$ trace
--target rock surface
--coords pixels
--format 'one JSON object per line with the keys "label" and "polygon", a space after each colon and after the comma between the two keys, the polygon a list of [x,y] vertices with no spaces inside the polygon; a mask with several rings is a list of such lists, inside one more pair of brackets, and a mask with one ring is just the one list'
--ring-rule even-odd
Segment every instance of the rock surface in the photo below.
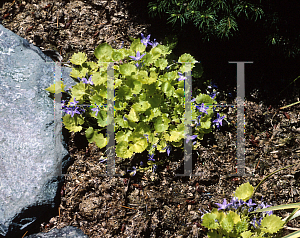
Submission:
{"label": "rock surface", "polygon": [[71,226],[68,226],[61,229],[59,229],[55,228],[47,233],[40,233],[27,236],[25,237],[30,238],[55,238],[57,237],[62,238],[66,237],[67,238],[76,238],[80,237],[84,238],[88,238],[88,236],[84,234],[81,230]]}
{"label": "rock surface", "polygon": [[[55,63],[37,47],[0,25],[0,116],[1,120],[0,141],[0,237],[22,237],[25,233],[30,234],[39,232],[40,224],[58,213],[58,207],[60,200],[60,191],[63,181],[61,174],[65,171],[70,160],[66,145],[66,133],[63,142],[55,143],[57,131],[61,133],[61,129],[55,130],[54,104],[45,88],[49,87],[53,82]],[[64,82],[68,86],[75,82],[68,76],[71,69],[62,67]]]}

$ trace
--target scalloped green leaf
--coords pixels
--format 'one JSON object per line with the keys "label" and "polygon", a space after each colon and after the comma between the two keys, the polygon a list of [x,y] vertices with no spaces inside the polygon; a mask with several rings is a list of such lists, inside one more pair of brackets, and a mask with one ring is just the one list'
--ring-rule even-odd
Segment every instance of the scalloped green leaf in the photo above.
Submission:
{"label": "scalloped green leaf", "polygon": [[140,101],[138,102],[133,104],[132,107],[136,112],[143,112],[147,110],[147,109],[151,107],[150,103],[147,101]]}
{"label": "scalloped green leaf", "polygon": [[129,144],[125,141],[123,141],[119,142],[116,146],[116,150],[115,151],[117,156],[121,158],[130,158],[133,154],[132,150],[129,148]]}
{"label": "scalloped green leaf", "polygon": [[185,93],[183,88],[180,88],[175,90],[175,94],[174,97],[184,97],[184,95]]}
{"label": "scalloped green leaf", "polygon": [[154,48],[152,48],[150,52],[151,55],[153,60],[154,60],[158,59],[161,55],[162,54],[162,50],[160,48],[156,47]]}
{"label": "scalloped green leaf", "polygon": [[123,58],[121,59],[124,59],[127,55],[128,49],[124,48],[120,48],[122,49],[118,49],[118,52],[122,54]]}
{"label": "scalloped green leaf", "polygon": [[115,89],[122,85],[122,83],[123,83],[121,79],[117,78],[114,80],[114,89]]}
{"label": "scalloped green leaf", "polygon": [[226,216],[220,223],[221,227],[228,232],[231,232],[233,230],[234,226],[234,221],[233,223],[232,217],[228,216]]}
{"label": "scalloped green leaf", "polygon": [[179,116],[184,116],[183,113],[184,113],[184,109],[182,105],[178,104],[176,106],[175,104],[174,110],[174,114],[181,115]]}
{"label": "scalloped green leaf", "polygon": [[128,115],[124,116],[129,120],[134,122],[138,122],[139,120],[139,118],[138,113],[133,109],[135,108],[131,108],[131,109]]}
{"label": "scalloped green leaf", "polygon": [[94,52],[95,57],[101,62],[110,62],[112,59],[112,54],[113,50],[111,46],[110,45],[106,43],[101,43],[103,44],[98,45]]}
{"label": "scalloped green leaf", "polygon": [[167,141],[163,139],[161,139],[157,145],[157,150],[161,152],[164,152],[166,150],[164,149],[167,145]]}
{"label": "scalloped green leaf", "polygon": [[146,47],[144,44],[142,44],[140,39],[135,39],[132,43],[130,47],[130,49],[134,51],[134,52],[138,52],[138,50],[141,54],[142,53],[145,51]]}
{"label": "scalloped green leaf", "polygon": [[217,216],[216,218],[220,223],[226,216],[227,215],[223,212],[217,210],[219,209],[213,208],[211,213],[218,215]]}
{"label": "scalloped green leaf", "polygon": [[148,134],[148,135],[152,133],[150,129],[149,125],[143,122],[139,122],[135,130],[135,133],[138,133],[144,135],[144,134]]}
{"label": "scalloped green leaf", "polygon": [[202,226],[203,226],[209,229],[217,229],[219,226],[219,224],[214,220],[218,217],[216,216],[218,215],[210,213],[206,213],[202,218],[203,219]]}
{"label": "scalloped green leaf", "polygon": [[129,76],[133,74],[134,73],[136,73],[136,66],[135,66],[132,64],[124,64],[119,66],[120,68],[120,73],[126,76]]}
{"label": "scalloped green leaf", "polygon": [[167,72],[164,74],[164,78],[165,78],[169,81],[175,81],[172,83],[176,83],[178,82],[177,80],[179,76],[178,75],[177,71],[170,71],[172,72]]}
{"label": "scalloped green leaf", "polygon": [[224,237],[220,234],[218,234],[218,232],[214,230],[215,231],[210,231],[207,233],[208,237],[209,238],[222,238]]}
{"label": "scalloped green leaf", "polygon": [[153,96],[153,95],[158,93],[156,87],[156,86],[157,85],[153,84],[148,85],[144,84],[143,83],[142,88],[145,89],[146,94],[149,96]]}
{"label": "scalloped green leaf", "polygon": [[[184,88],[185,80],[182,80],[177,82],[178,88]],[[177,76],[177,78],[178,78],[178,77]]]}
{"label": "scalloped green leaf", "polygon": [[182,54],[179,58],[178,61],[178,62],[182,62],[182,63],[186,62],[195,63],[196,60],[195,59],[193,56],[187,53]]}
{"label": "scalloped green leaf", "polygon": [[103,75],[99,72],[97,72],[92,75],[92,80],[95,86],[105,84],[107,81],[107,77],[101,76]]}
{"label": "scalloped green leaf", "polygon": [[205,94],[199,94],[196,98],[196,104],[201,104],[203,103],[209,105],[216,104],[216,101],[212,99],[209,95]]}
{"label": "scalloped green leaf", "polygon": [[152,71],[150,72],[150,76],[149,76],[147,81],[146,84],[152,84],[157,81],[158,75],[156,72]]}
{"label": "scalloped green leaf", "polygon": [[174,130],[170,131],[170,134],[167,133],[164,135],[166,140],[172,142],[177,142],[182,139],[184,138],[184,133]]}
{"label": "scalloped green leaf", "polygon": [[236,197],[243,200],[244,201],[246,201],[250,199],[254,191],[254,187],[248,182],[246,183],[245,183],[241,185],[236,189],[235,193],[235,197]]}
{"label": "scalloped green leaf", "polygon": [[131,136],[132,132],[133,131],[128,130],[127,132],[123,131],[120,131],[116,133],[115,138],[118,143],[122,141],[124,141],[128,143],[129,141],[129,137]]}
{"label": "scalloped green leaf", "polygon": [[283,227],[284,221],[281,220],[281,218],[275,215],[266,215],[261,222],[261,227],[260,225],[261,230],[265,232],[270,233],[272,234],[277,232]]}
{"label": "scalloped green leaf", "polygon": [[182,63],[179,69],[180,72],[185,72],[192,71],[195,66],[195,64],[189,64],[191,65],[184,63]]}
{"label": "scalloped green leaf", "polygon": [[180,119],[174,116],[172,116],[172,122],[176,123],[180,123],[182,121]]}
{"label": "scalloped green leaf", "polygon": [[162,82],[161,88],[164,93],[169,97],[171,97],[175,92],[175,88],[168,82],[164,82],[163,84]]}
{"label": "scalloped green leaf", "polygon": [[[104,85],[96,85],[98,86],[94,86],[94,92],[99,95],[103,98],[105,98],[106,100],[107,96],[107,87]],[[106,102],[105,103],[106,105]]]}
{"label": "scalloped green leaf", "polygon": [[88,68],[89,70],[89,75],[91,75],[91,74],[96,72],[98,70],[99,66],[97,63],[93,62],[86,62],[82,64],[82,66]]}
{"label": "scalloped green leaf", "polygon": [[143,70],[140,70],[135,77],[135,79],[142,83],[142,84],[146,84],[148,80],[148,72]]}
{"label": "scalloped green leaf", "polygon": [[132,78],[130,78],[126,80],[126,84],[131,90],[131,94],[139,94],[141,92],[142,88],[142,83],[139,81]]}
{"label": "scalloped green leaf", "polygon": [[[101,73],[105,73],[107,76],[107,71],[110,63],[106,63],[99,59],[97,64],[99,68],[99,72]],[[118,65],[114,65],[114,67],[116,66]]]}
{"label": "scalloped green leaf", "polygon": [[142,92],[136,97],[134,97],[140,101],[146,101],[147,97],[148,96],[144,93],[146,92]]}
{"label": "scalloped green leaf", "polygon": [[73,98],[75,97],[77,101],[80,100],[82,100],[84,95],[85,95],[86,85],[83,83],[81,82],[73,86],[72,90],[72,94],[71,97]]}
{"label": "scalloped green leaf", "polygon": [[206,129],[210,129],[211,127],[211,120],[207,119],[206,121],[201,121],[201,118],[200,120],[201,124],[201,128]]}
{"label": "scalloped green leaf", "polygon": [[150,144],[157,144],[159,140],[160,139],[153,134],[155,133],[151,133],[149,134],[148,135],[148,139]]}
{"label": "scalloped green leaf", "polygon": [[250,238],[251,237],[253,233],[250,231],[246,231],[242,233],[241,234],[242,238]]}
{"label": "scalloped green leaf", "polygon": [[123,59],[124,57],[124,55],[120,52],[117,50],[113,49],[112,55],[112,59],[115,61],[119,61]]}
{"label": "scalloped green leaf", "polygon": [[82,125],[84,122],[83,116],[75,114],[72,118],[70,114],[66,114],[63,118],[63,122],[66,129],[73,132],[79,132],[83,129],[82,128],[81,126],[78,125]]}
{"label": "scalloped green leaf", "polygon": [[87,58],[86,54],[82,52],[77,52],[79,53],[74,53],[70,60],[71,63],[75,65],[82,65],[87,59]]}
{"label": "scalloped green leaf", "polygon": [[87,139],[90,143],[94,142],[100,149],[105,147],[107,144],[107,138],[104,138],[103,134],[101,133],[97,133],[101,130],[95,130],[91,127],[89,127],[85,132],[85,134]]}
{"label": "scalloped green leaf", "polygon": [[190,67],[190,71],[191,69],[192,71],[195,66],[195,63],[196,61],[194,57],[187,53],[182,54],[178,59],[178,62],[185,63],[185,62],[188,63],[188,62],[191,63],[190,66],[183,64],[182,63],[179,69],[179,71],[183,72],[187,72],[189,67]]}
{"label": "scalloped green leaf", "polygon": [[150,104],[153,109],[160,106],[162,102],[163,98],[160,94],[156,94],[152,96],[148,96],[148,93],[147,95],[147,99],[146,99]]}
{"label": "scalloped green leaf", "polygon": [[121,100],[130,100],[132,97],[131,89],[126,85],[123,86],[117,90],[116,95],[117,98]]}
{"label": "scalloped green leaf", "polygon": [[95,143],[100,149],[105,147],[107,144],[107,138],[104,138],[103,134],[100,133],[95,136],[93,137],[95,137],[94,140]]}
{"label": "scalloped green leaf", "polygon": [[[53,84],[49,87],[44,90],[51,92],[50,93],[56,94],[55,93],[55,83]],[[67,85],[63,84],[62,80],[61,82],[61,92],[65,92],[64,89],[66,86]]]}
{"label": "scalloped green leaf", "polygon": [[238,221],[236,224],[235,228],[238,234],[245,232],[248,228],[249,224],[246,220],[240,220],[242,221]]}
{"label": "scalloped green leaf", "polygon": [[147,52],[146,51],[146,55],[142,58],[144,63],[146,66],[150,66],[150,63],[151,65],[154,61],[151,54]]}
{"label": "scalloped green leaf", "polygon": [[150,109],[146,110],[144,114],[145,114],[146,118],[145,122],[146,121],[150,121],[154,118],[162,115],[161,110],[160,112],[159,108],[153,108],[155,109]]}
{"label": "scalloped green leaf", "polygon": [[126,57],[124,58],[128,58],[126,59],[130,60],[132,59],[128,56],[132,56],[137,54],[136,53],[134,50],[130,49],[126,49],[126,54],[125,55]]}
{"label": "scalloped green leaf", "polygon": [[107,125],[107,111],[103,109],[99,109],[97,116],[97,121],[98,125],[102,127],[106,127]]}
{"label": "scalloped green leaf", "polygon": [[100,95],[96,93],[95,95],[94,93],[94,95],[90,97],[90,101],[92,105],[96,104],[96,105],[100,106],[104,104],[106,104],[103,97]]}
{"label": "scalloped green leaf", "polygon": [[94,141],[92,140],[94,133],[94,128],[93,127],[89,127],[85,132],[86,137],[88,141],[88,142],[92,143]]}
{"label": "scalloped green leaf", "polygon": [[77,79],[78,77],[81,78],[87,76],[85,75],[89,73],[88,68],[83,67],[81,66],[77,67],[79,68],[72,68],[72,71],[70,72],[70,76]]}
{"label": "scalloped green leaf", "polygon": [[241,221],[241,220],[240,216],[236,213],[232,211],[229,211],[229,213],[227,213],[227,216],[232,218],[232,219],[235,225],[236,224],[240,221]]}
{"label": "scalloped green leaf", "polygon": [[129,127],[128,122],[127,120],[124,120],[122,115],[119,115],[114,118],[116,125],[118,125],[122,128],[127,128]]}
{"label": "scalloped green leaf", "polygon": [[138,138],[134,138],[133,144],[131,146],[131,150],[135,152],[136,153],[142,153],[148,146],[147,139],[144,137],[140,137]]}
{"label": "scalloped green leaf", "polygon": [[118,101],[115,101],[115,108],[114,106],[115,110],[120,111],[126,109],[127,103],[125,102],[121,102],[120,100],[116,100]]}
{"label": "scalloped green leaf", "polygon": [[160,44],[155,47],[156,48],[157,48],[161,50],[161,54],[164,56],[165,56],[171,53],[173,51],[171,50],[170,50],[168,46],[162,45]]}
{"label": "scalloped green leaf", "polygon": [[155,120],[155,121],[154,125],[155,131],[159,132],[163,132],[167,130],[169,126],[168,123],[169,125],[170,120],[167,120],[167,119],[160,116],[159,118],[158,116]]}
{"label": "scalloped green leaf", "polygon": [[160,68],[160,70],[164,70],[168,65],[168,61],[165,59],[157,59],[154,64],[155,66]]}
{"label": "scalloped green leaf", "polygon": [[175,147],[180,148],[182,145],[183,147],[183,140],[178,141],[180,142],[171,142],[171,145]]}
{"label": "scalloped green leaf", "polygon": [[176,130],[180,132],[184,133],[185,129],[185,126],[183,122],[181,124],[177,125],[177,129]]}

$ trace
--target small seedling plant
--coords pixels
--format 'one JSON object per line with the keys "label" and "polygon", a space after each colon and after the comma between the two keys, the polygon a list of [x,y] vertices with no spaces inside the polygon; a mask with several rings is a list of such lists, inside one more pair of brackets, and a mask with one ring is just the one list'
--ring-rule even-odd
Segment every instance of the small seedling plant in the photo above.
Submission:
{"label": "small seedling plant", "polygon": [[[106,127],[109,123],[107,115],[107,102],[108,68],[110,61],[114,63],[113,69],[114,75],[114,125],[116,145],[115,149],[116,155],[121,158],[130,158],[136,153],[141,153],[146,150],[148,151],[148,167],[139,170],[151,168],[159,163],[154,159],[155,151],[170,153],[173,146],[183,149],[183,142],[185,135],[184,115],[185,111],[185,73],[189,71],[187,63],[193,72],[193,76],[201,74],[195,65],[197,60],[189,54],[182,54],[178,59],[178,63],[171,60],[172,57],[168,57],[172,51],[173,44],[162,45],[157,43],[155,39],[151,43],[149,34],[146,38],[142,35],[142,39],[131,38],[132,42],[130,48],[113,49],[108,43],[100,44],[93,53],[99,62],[87,62],[87,55],[81,52],[73,54],[70,61],[74,66],[70,75],[78,83],[64,91],[65,86],[61,81],[61,92],[69,96],[67,100],[63,100],[62,110],[66,113],[63,117],[63,125],[71,132],[84,132],[89,143],[93,142],[100,148],[107,146],[109,139],[105,137]],[[190,101],[195,103],[191,104],[193,127],[193,135],[186,135],[186,141],[191,143],[195,139],[202,140],[204,135],[212,131],[213,125],[219,127],[225,117],[218,114],[214,122],[215,112],[212,105],[218,103],[209,94],[199,93]],[[55,94],[55,83],[45,90]],[[90,105],[85,108],[80,105]],[[195,140],[192,145],[197,146]]]}
{"label": "small seedling plant", "polygon": [[[214,208],[209,214],[208,212],[202,216],[202,226],[203,226],[209,229],[208,236],[210,238],[221,238],[238,237],[245,238],[282,237],[280,232],[289,221],[299,216],[300,216],[300,203],[287,204],[275,206],[268,205],[261,201],[260,204],[254,202],[252,199],[255,193],[264,181],[265,182],[272,175],[284,169],[297,165],[298,164],[294,164],[278,170],[272,173],[265,178],[254,188],[249,182],[241,185],[235,191],[234,195],[228,204],[225,198],[222,203],[215,203],[219,208]],[[285,219],[273,214],[273,210],[290,209],[294,207],[294,211]],[[285,236],[282,238],[295,238],[300,237],[300,230]]]}

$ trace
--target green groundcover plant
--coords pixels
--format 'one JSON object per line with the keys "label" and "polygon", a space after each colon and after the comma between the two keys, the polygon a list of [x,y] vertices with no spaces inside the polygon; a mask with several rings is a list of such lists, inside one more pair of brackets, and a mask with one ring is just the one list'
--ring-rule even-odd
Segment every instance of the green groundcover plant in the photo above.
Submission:
{"label": "green groundcover plant", "polygon": [[[208,237],[212,238],[235,237],[247,238],[276,237],[282,237],[279,232],[290,220],[300,216],[299,209],[300,211],[300,203],[286,204],[272,207],[261,201],[260,204],[252,202],[252,199],[259,186],[271,176],[281,170],[289,168],[295,165],[291,165],[278,170],[272,173],[265,178],[254,188],[249,182],[241,185],[235,191],[234,195],[228,204],[225,198],[222,204],[216,203],[219,209],[215,208],[209,213],[208,212],[201,217],[203,226],[209,229]],[[287,218],[283,219],[273,214],[272,210],[288,209],[295,208],[295,209]],[[284,236],[284,238],[295,238],[300,237],[300,230],[291,234]]]}
{"label": "green groundcover plant", "polygon": [[[201,77],[201,67],[195,66],[196,60],[189,54],[182,54],[179,58],[177,64],[173,59],[175,55],[170,55],[175,44],[170,43],[166,45],[158,44],[155,39],[151,43],[149,34],[146,38],[142,35],[142,39],[131,38],[132,43],[129,49],[122,48],[114,49],[107,43],[100,44],[93,52],[99,62],[87,62],[86,54],[81,52],[74,54],[69,61],[74,65],[70,74],[77,84],[64,90],[65,86],[61,81],[61,91],[67,100],[62,100],[62,109],[65,113],[63,120],[64,127],[72,132],[79,132],[84,131],[88,142],[94,142],[99,148],[103,148],[108,144],[108,140],[105,136],[106,126],[112,122],[107,120],[107,82],[108,74],[107,69],[110,62],[114,62],[114,124],[116,145],[115,150],[117,156],[121,158],[129,158],[136,153],[141,153],[147,149],[149,155],[148,164],[153,170],[158,163],[154,158],[155,151],[170,153],[172,147],[183,148],[184,133],[185,93],[185,72],[188,72],[186,62],[190,65],[194,77]],[[214,100],[215,94],[211,95],[200,93],[190,101],[197,103],[191,105],[194,135],[187,135],[186,139],[187,143],[197,139],[202,140],[204,135],[212,131],[213,126],[220,127],[225,116],[218,115],[214,121],[215,110],[212,105],[218,103]],[[55,94],[55,83],[45,90]],[[134,167],[132,175],[138,170]],[[193,141],[194,148],[198,146]],[[83,105],[88,105],[85,109]]]}

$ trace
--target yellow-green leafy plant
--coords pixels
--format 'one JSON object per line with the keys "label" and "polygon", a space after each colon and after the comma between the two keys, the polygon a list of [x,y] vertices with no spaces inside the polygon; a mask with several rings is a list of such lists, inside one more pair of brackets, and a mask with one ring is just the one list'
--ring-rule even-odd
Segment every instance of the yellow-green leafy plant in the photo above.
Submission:
{"label": "yellow-green leafy plant", "polygon": [[[252,199],[255,193],[261,185],[264,182],[271,176],[276,173],[296,165],[294,164],[278,170],[268,175],[254,188],[249,182],[241,185],[237,188],[232,199],[228,204],[225,198],[222,204],[216,203],[219,208],[218,209],[214,208],[210,213],[207,213],[202,216],[202,225],[209,229],[208,236],[212,238],[235,237],[247,238],[278,237],[282,237],[280,232],[287,222],[299,216],[300,216],[300,203],[286,204],[285,205],[273,206],[268,205],[261,201],[260,204],[252,202]],[[284,219],[278,216],[274,215],[272,211],[284,209],[290,209],[295,208],[293,212],[288,217]],[[300,237],[300,231],[298,231],[283,237],[286,238],[295,238]]]}
{"label": "yellow-green leafy plant", "polygon": [[[187,67],[190,66],[194,76],[201,76],[201,70],[197,72],[196,60],[189,54],[182,54],[178,59],[178,63],[170,62],[170,55],[175,44],[160,45],[155,40],[151,43],[149,34],[147,38],[142,35],[142,39],[131,38],[133,42],[129,48],[114,49],[107,43],[100,44],[93,52],[99,62],[87,62],[87,57],[85,53],[80,52],[73,55],[69,61],[74,65],[70,74],[78,83],[64,91],[65,84],[61,83],[61,90],[63,94],[68,94],[70,99],[63,101],[63,109],[66,113],[63,117],[63,123],[66,129],[73,132],[79,132],[84,131],[88,142],[94,142],[99,148],[103,148],[109,143],[105,136],[106,128],[111,122],[107,120],[107,104],[108,66],[110,62],[114,63],[113,69],[114,75],[114,123],[116,146],[115,151],[117,156],[121,158],[129,158],[136,153],[141,153],[146,150],[149,152],[148,164],[151,168],[159,162],[153,158],[155,151],[170,153],[171,147],[183,148],[184,131],[185,93],[185,73],[189,71]],[[205,105],[212,105],[217,103],[213,98],[206,94],[199,93],[191,102],[197,102],[191,105],[194,130],[193,135],[187,135],[187,142],[197,139],[201,140],[205,134],[211,132],[214,124],[218,127],[222,124],[223,117],[218,114],[216,119],[212,121],[215,114],[213,108]],[[55,83],[45,90],[55,94]],[[80,105],[89,105],[85,109]]]}

